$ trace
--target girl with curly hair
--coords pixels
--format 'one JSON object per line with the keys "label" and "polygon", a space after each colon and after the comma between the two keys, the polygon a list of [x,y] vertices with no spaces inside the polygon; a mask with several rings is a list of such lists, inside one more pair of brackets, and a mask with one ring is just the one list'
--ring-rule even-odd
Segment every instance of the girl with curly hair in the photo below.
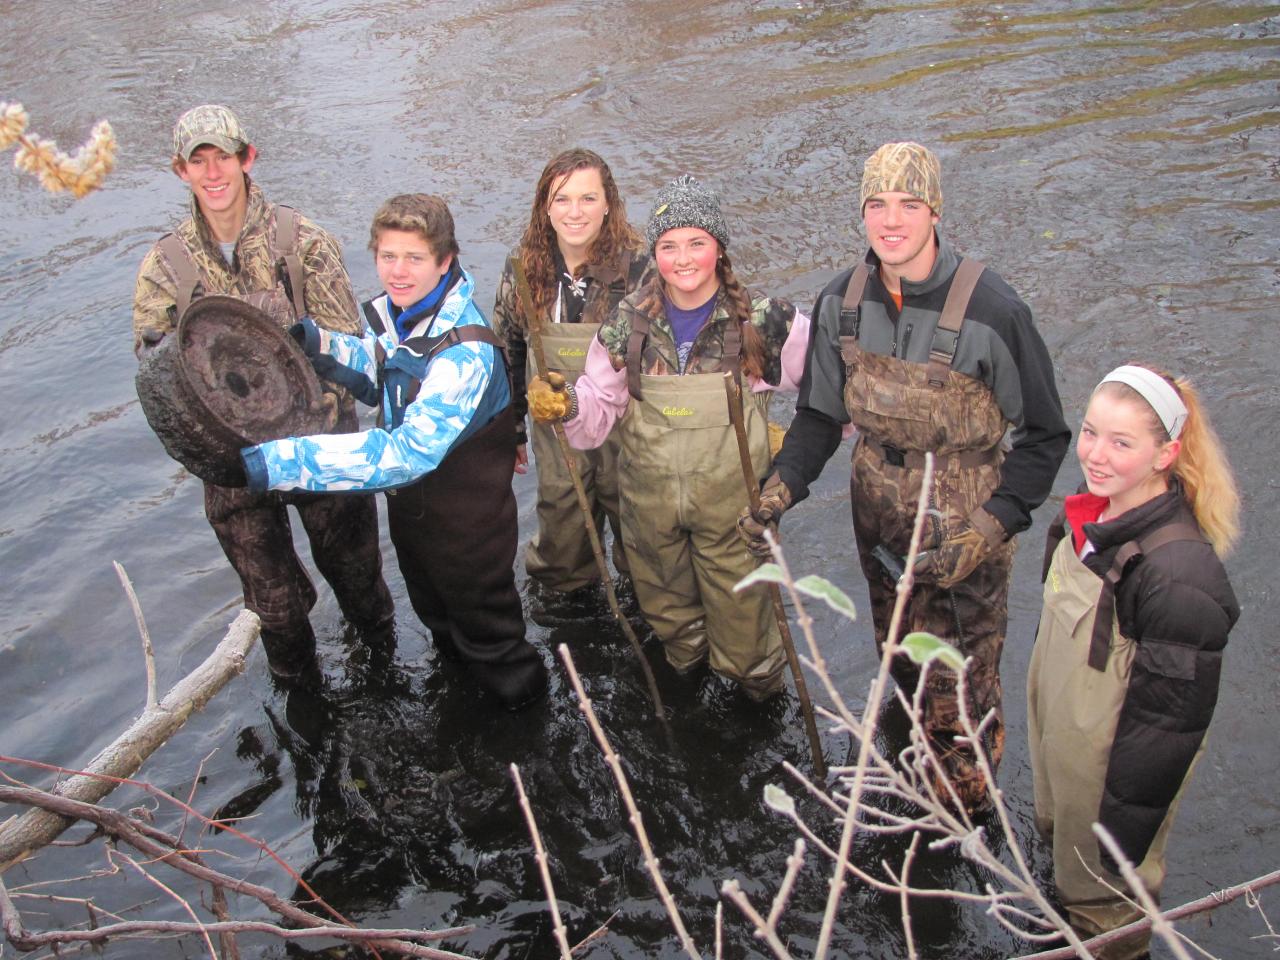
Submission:
{"label": "girl with curly hair", "polygon": [[[504,267],[493,312],[494,329],[506,339],[514,377],[518,448],[516,473],[527,472],[525,381],[537,369],[525,315],[518,298],[515,265],[520,264],[529,284],[535,317],[540,330],[546,368],[574,381],[583,369],[590,341],[621,300],[641,283],[651,266],[640,236],[627,221],[625,206],[607,162],[590,150],[575,148],[560,153],[547,164],[537,182],[526,230]],[[534,423],[531,433],[538,480],[537,531],[525,550],[526,569],[533,580],[551,591],[566,593],[594,586],[599,577],[581,507],[550,425]],[[611,441],[574,459],[592,508],[594,522],[602,540],[606,520],[613,530],[613,564],[623,577],[629,570],[620,534],[616,469],[617,441]]]}

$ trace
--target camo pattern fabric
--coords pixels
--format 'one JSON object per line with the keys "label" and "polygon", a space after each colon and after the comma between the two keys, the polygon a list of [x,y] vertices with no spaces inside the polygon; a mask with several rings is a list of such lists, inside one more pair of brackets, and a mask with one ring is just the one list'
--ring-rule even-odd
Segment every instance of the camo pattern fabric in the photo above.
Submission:
{"label": "camo pattern fabric", "polygon": [[864,206],[869,197],[882,193],[902,192],[921,199],[929,205],[935,215],[941,216],[943,199],[940,164],[935,154],[927,148],[914,142],[885,143],[869,157],[865,164],[860,193],[860,206]]}
{"label": "camo pattern fabric", "polygon": [[[248,199],[245,223],[238,238],[232,265],[227,263],[193,196],[189,216],[174,231],[189,251],[202,280],[196,294],[235,296],[254,304],[286,328],[298,319],[282,282],[277,277],[270,239],[277,214],[275,206],[267,202],[260,188],[246,176]],[[304,303],[309,314],[321,328],[358,336],[363,326],[338,244],[332,236],[308,219],[300,216],[296,251],[303,264],[305,279]],[[134,349],[141,347],[144,333],[167,334],[176,327],[177,273],[156,244],[144,257],[136,282],[133,309]]]}
{"label": "camo pattern fabric", "polygon": [[[507,259],[500,279],[491,319],[495,333],[506,340],[513,378],[513,400],[518,432],[522,434],[527,408],[526,390],[529,371],[537,370],[529,350],[527,323],[518,301],[513,263],[521,254],[517,246]],[[603,324],[613,313],[624,297],[644,284],[654,272],[653,260],[646,254],[638,251],[632,253],[625,277],[619,263],[590,265],[584,268],[583,276],[588,279],[580,324]],[[544,331],[553,326],[551,316],[541,317]]]}
{"label": "camo pattern fabric", "polygon": [[[655,377],[681,374],[674,333],[665,316],[660,277],[655,273],[650,281],[621,302],[616,313],[603,324],[598,337],[608,352],[615,369],[624,368],[628,342],[636,314],[649,316],[650,332],[642,352],[641,373]],[[752,305],[751,323],[761,335],[765,346],[762,381],[777,385],[782,379],[781,353],[796,315],[796,308],[787,300],[760,296],[749,291]],[[724,336],[730,320],[722,288],[720,296],[710,319],[696,337],[684,374],[719,373],[724,352]]]}
{"label": "camo pattern fabric", "polygon": [[[586,265],[582,275],[588,279],[580,323],[588,324],[600,324],[604,322],[627,293],[637,288],[653,269],[653,262],[645,253],[633,251],[625,278],[621,273],[619,264]],[[519,307],[512,260],[521,256],[518,246],[507,259],[499,283],[491,320],[495,332],[508,341],[525,339],[527,328],[523,311]],[[545,315],[542,322],[549,325],[552,319]]]}
{"label": "camo pattern fabric", "polygon": [[[844,401],[862,435],[906,451],[933,450],[940,454],[995,449],[1008,427],[988,387],[952,370],[941,388],[928,386],[926,365],[861,351],[855,343],[843,343],[847,375]],[[1004,743],[999,667],[1007,621],[1007,596],[1014,541],[1000,545],[971,575],[948,590],[918,583],[908,602],[901,632],[928,631],[952,643],[964,656],[973,658],[967,676],[967,695],[975,724],[991,709],[996,713],[986,730],[985,745],[993,770],[998,766]],[[882,650],[896,597],[894,584],[870,551],[880,543],[898,558],[907,553],[924,471],[887,463],[874,448],[860,442],[854,452],[851,485],[854,527],[862,568],[868,581],[877,647]],[[955,745],[952,740],[962,733],[955,679],[945,668],[930,669],[923,700],[925,726],[962,804],[971,811],[987,807],[984,780],[969,748]],[[935,547],[987,501],[999,483],[1003,452],[997,452],[990,463],[966,467],[954,459],[937,463],[930,495],[932,511],[926,526],[922,549]],[[920,676],[912,663],[899,656],[893,664],[895,677],[905,689],[914,690]]]}

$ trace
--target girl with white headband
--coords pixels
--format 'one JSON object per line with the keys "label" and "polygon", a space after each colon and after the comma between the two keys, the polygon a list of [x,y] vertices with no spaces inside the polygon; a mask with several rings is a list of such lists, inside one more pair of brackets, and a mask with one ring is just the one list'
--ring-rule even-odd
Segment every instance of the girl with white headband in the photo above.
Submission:
{"label": "girl with white headband", "polygon": [[[1124,891],[1117,866],[1092,834],[1092,823],[1101,823],[1135,867],[1146,888],[1158,898],[1165,872],[1164,849],[1181,790],[1201,752],[1217,698],[1222,652],[1240,610],[1221,562],[1238,536],[1238,497],[1230,466],[1191,384],[1142,365],[1125,365],[1109,373],[1095,389],[1080,430],[1076,452],[1085,477],[1081,492],[1066,498],[1063,512],[1050,530],[1045,559],[1044,608],[1029,671],[1028,716],[1037,827],[1052,842],[1056,886],[1071,923],[1082,936],[1093,936],[1136,920],[1141,913],[1094,878],[1095,874]],[[1117,960],[1145,955],[1150,934],[1138,934],[1103,948],[1096,956]]]}

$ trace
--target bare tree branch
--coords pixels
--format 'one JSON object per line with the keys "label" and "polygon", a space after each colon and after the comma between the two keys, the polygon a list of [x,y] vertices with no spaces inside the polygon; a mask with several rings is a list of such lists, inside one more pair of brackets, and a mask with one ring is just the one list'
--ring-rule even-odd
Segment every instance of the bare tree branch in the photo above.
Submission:
{"label": "bare tree branch", "polygon": [[520,805],[525,817],[535,847],[535,857],[547,895],[548,909],[552,917],[554,933],[559,946],[563,960],[571,960],[572,955],[565,928],[560,914],[549,868],[547,857],[530,803],[524,789],[518,766],[512,762],[510,769],[517,791]]}
{"label": "bare tree branch", "polygon": [[154,650],[151,639],[140,604],[130,579],[123,566],[117,561],[113,561],[113,566],[129,600],[138,627],[143,648],[147,683],[146,708],[149,712],[157,707],[156,671]]}
{"label": "bare tree branch", "polygon": [[[91,761],[80,775],[59,784],[55,790],[56,795],[94,804],[112,791],[121,779],[132,775],[149,755],[177,731],[192,713],[201,709],[234,676],[242,671],[248,652],[260,632],[258,618],[250,611],[242,611],[231,625],[222,641],[204,662],[174,686],[155,709],[146,711],[122,734]],[[55,839],[70,825],[71,821],[43,810],[33,810],[0,826],[0,874],[14,863]]]}
{"label": "bare tree branch", "polygon": [[645,864],[684,950],[694,960],[701,960],[701,956],[687,931],[675,902],[660,871],[658,858],[654,854],[640,812],[636,806],[620,761],[597,718],[577,672],[567,645],[561,643],[557,649],[568,673],[582,712],[613,774],[633,828],[641,847]]}
{"label": "bare tree branch", "polygon": [[[465,960],[462,955],[409,942],[408,938],[430,941],[447,939],[471,933],[471,926],[436,931],[373,931],[330,924],[314,914],[281,897],[269,888],[214,870],[201,862],[195,854],[179,849],[177,839],[150,825],[132,820],[118,811],[27,788],[0,786],[0,801],[40,807],[65,817],[95,823],[109,835],[127,844],[157,862],[162,862],[198,880],[255,898],[274,913],[303,928],[323,930],[321,934],[341,939],[365,942],[371,948],[379,947],[411,956],[443,960]],[[17,938],[7,929],[11,917],[5,916],[6,933],[20,950],[42,945],[41,937],[46,937],[50,943],[101,939],[107,936],[126,936],[143,931],[193,933],[200,927],[213,932],[246,932],[264,928],[239,926],[252,921],[238,921],[230,926],[220,924],[155,926],[160,921],[134,921],[125,925],[115,924],[88,931],[60,931]],[[12,920],[20,930],[22,923],[14,911]],[[3,901],[12,905],[6,894]]]}

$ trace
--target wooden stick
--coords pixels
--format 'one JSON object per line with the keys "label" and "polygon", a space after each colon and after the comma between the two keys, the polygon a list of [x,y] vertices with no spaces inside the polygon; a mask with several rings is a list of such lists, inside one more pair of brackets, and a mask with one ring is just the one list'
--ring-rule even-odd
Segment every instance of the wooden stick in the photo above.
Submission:
{"label": "wooden stick", "polygon": [[572,954],[565,927],[560,915],[547,857],[530,803],[524,789],[518,766],[513,761],[510,765],[510,771],[517,790],[519,802],[527,823],[534,844],[536,860],[547,896],[547,906],[552,917],[554,934],[560,949],[562,960],[571,960]]}
{"label": "wooden stick", "polygon": [[[618,602],[590,505],[562,423],[557,421],[551,424],[566,468],[574,487],[596,563],[611,611],[624,633],[639,663],[647,685],[655,716],[663,727],[669,744],[674,744],[654,675],[635,633]],[[511,261],[517,286],[517,296],[521,310],[524,315],[538,375],[546,380],[547,367],[541,334],[541,326],[535,311],[533,297],[522,265],[516,256]]]}
{"label": "wooden stick", "polygon": [[[177,683],[154,709],[145,711],[130,727],[97,755],[84,770],[86,775],[75,776],[59,784],[54,793],[59,796],[94,804],[111,792],[117,784],[112,778],[128,777],[139,769],[145,759],[180,729],[190,715],[199,710],[234,676],[242,672],[247,654],[260,632],[257,615],[243,610],[230,626],[224,638],[206,661]],[[32,810],[0,825],[0,872],[54,840],[71,825],[71,820],[43,810]]]}
{"label": "wooden stick", "polygon": [[[768,586],[775,618],[800,702],[813,760],[815,777],[826,780],[827,770],[811,702],[785,612],[779,586],[775,583]],[[735,430],[744,480],[747,490],[749,503],[753,512],[760,507],[760,489],[750,454],[743,416],[743,398],[739,383],[734,373],[726,372],[724,377],[729,413]]]}
{"label": "wooden stick", "polygon": [[474,927],[460,927],[434,931],[410,930],[371,930],[330,924],[267,887],[211,869],[190,852],[177,848],[177,838],[106,807],[61,797],[46,791],[0,785],[0,802],[26,804],[57,812],[61,816],[93,823],[114,838],[137,849],[153,861],[162,862],[196,879],[255,898],[279,917],[318,932],[287,931],[266,923],[239,920],[231,923],[188,924],[163,921],[131,921],[84,931],[56,931],[43,934],[26,934],[0,883],[0,914],[7,936],[21,949],[30,949],[48,942],[96,941],[116,936],[146,935],[158,931],[197,933],[203,930],[213,933],[263,931],[282,936],[326,936],[367,943],[370,948],[382,947],[409,955],[440,960],[467,960],[457,953],[411,943],[407,940],[446,940],[470,933]]}
{"label": "wooden stick", "polygon": [[139,631],[143,647],[147,684],[146,710],[152,710],[157,706],[156,675],[154,649],[141,607],[131,582],[123,566],[117,561],[113,561],[113,565],[130,602]]}
{"label": "wooden stick", "polygon": [[692,960],[702,959],[684,924],[676,904],[661,873],[658,859],[654,853],[643,824],[642,816],[636,805],[619,757],[612,747],[594,711],[577,672],[567,645],[559,644],[558,652],[565,666],[579,703],[579,707],[613,774],[643,855],[644,862],[684,950]]}
{"label": "wooden stick", "polygon": [[[868,758],[872,750],[873,733],[889,677],[891,660],[898,650],[902,617],[913,582],[913,564],[919,549],[935,463],[932,453],[927,453],[904,576],[897,586],[897,595],[878,670],[862,713],[864,720],[864,735],[860,740],[853,781],[850,787],[848,807],[842,825],[834,870],[830,881],[827,901],[813,957],[817,960],[825,960],[830,946],[836,915],[847,881],[845,875],[850,866],[849,857],[865,780]],[[828,676],[828,687],[834,687]]]}

